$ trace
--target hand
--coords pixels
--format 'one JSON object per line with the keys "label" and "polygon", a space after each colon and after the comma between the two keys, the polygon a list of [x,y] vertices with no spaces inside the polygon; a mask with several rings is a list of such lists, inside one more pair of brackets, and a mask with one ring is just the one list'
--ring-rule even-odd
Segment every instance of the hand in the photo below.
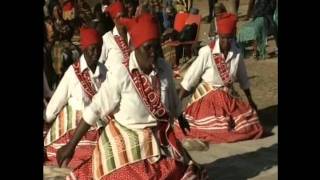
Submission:
{"label": "hand", "polygon": [[249,103],[252,108],[256,111],[258,110],[257,106],[254,102],[253,100],[249,100]]}
{"label": "hand", "polygon": [[56,156],[59,167],[67,167],[67,166],[71,160],[74,154],[75,148],[74,148],[68,144],[63,146],[57,151],[57,156]]}
{"label": "hand", "polygon": [[185,129],[189,130],[187,131],[190,132],[190,126],[187,119],[181,114],[178,118],[179,124],[180,127],[184,135],[188,135],[187,134]]}

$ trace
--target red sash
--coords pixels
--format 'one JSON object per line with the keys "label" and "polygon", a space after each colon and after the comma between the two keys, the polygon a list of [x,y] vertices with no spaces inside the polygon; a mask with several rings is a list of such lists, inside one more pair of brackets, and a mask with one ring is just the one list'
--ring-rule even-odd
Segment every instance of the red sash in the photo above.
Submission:
{"label": "red sash", "polygon": [[129,57],[131,51],[129,47],[121,36],[117,35],[115,35],[114,38],[118,46],[122,52],[124,57],[124,59],[126,59],[125,57]]}
{"label": "red sash", "polygon": [[[220,76],[223,82],[226,87],[229,87],[232,83],[230,76],[229,68],[228,67],[222,54],[212,54],[213,59],[216,65]],[[216,43],[214,39],[209,45],[209,46],[212,51]]]}
{"label": "red sash", "polygon": [[72,65],[77,76],[84,90],[84,91],[88,97],[92,100],[92,98],[96,93],[97,91],[95,89],[90,77],[89,71],[87,68],[85,71],[81,72],[80,64],[80,60],[78,60]]}
{"label": "red sash", "polygon": [[[129,52],[129,48],[124,42],[122,38],[115,38],[116,41],[124,55],[124,60],[123,64],[124,64],[128,71],[135,88],[143,102],[146,108],[158,121],[156,135],[159,140],[160,145],[172,148],[174,157],[181,162],[183,159],[181,146],[175,136],[172,128],[169,122],[169,115],[165,107],[161,101],[161,94],[154,89],[146,77],[142,74],[140,74],[138,70],[135,70],[131,73],[129,69]],[[160,80],[157,76],[158,83],[160,88]]]}

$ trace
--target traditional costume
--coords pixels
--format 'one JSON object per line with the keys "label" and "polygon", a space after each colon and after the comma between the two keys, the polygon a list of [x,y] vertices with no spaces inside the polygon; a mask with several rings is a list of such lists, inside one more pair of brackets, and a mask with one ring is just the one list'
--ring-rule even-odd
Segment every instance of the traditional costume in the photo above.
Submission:
{"label": "traditional costume", "polygon": [[[56,158],[56,153],[59,148],[67,143],[71,138],[76,127],[80,121],[83,109],[91,103],[91,99],[96,93],[105,79],[107,70],[103,64],[99,63],[93,73],[90,68],[89,68],[83,54],[73,65],[68,68],[47,106],[45,119],[48,123],[53,122],[53,123],[44,140],[44,145],[47,151],[48,160],[44,163],[47,165],[57,165]],[[82,139],[75,150],[76,151],[75,155],[69,165],[73,171],[73,173],[78,179],[87,180],[92,177],[91,162],[91,157],[99,135],[97,129],[103,125],[103,121],[99,120],[87,133]],[[81,47],[84,49],[93,44],[101,43],[101,36],[93,29],[81,29],[80,33],[81,39]]]}
{"label": "traditional costume", "polygon": [[[176,133],[179,139],[192,138],[208,141],[212,143],[229,143],[244,140],[260,138],[264,130],[258,120],[257,112],[251,108],[249,104],[241,99],[235,92],[233,88],[233,83],[238,80],[242,89],[249,89],[250,85],[242,55],[234,41],[232,41],[230,50],[226,58],[220,50],[219,37],[208,45],[200,49],[199,55],[190,67],[184,77],[181,85],[185,90],[190,91],[197,86],[190,102],[188,103],[184,113],[189,122],[191,130],[186,137],[181,131],[176,121]],[[218,34],[234,34],[237,19],[234,15],[230,14],[227,16],[222,16],[217,19]]]}

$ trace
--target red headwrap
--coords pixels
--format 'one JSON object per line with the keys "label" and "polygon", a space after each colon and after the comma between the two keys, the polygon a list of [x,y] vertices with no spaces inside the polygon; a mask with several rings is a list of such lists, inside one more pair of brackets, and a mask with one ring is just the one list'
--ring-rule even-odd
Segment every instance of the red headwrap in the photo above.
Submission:
{"label": "red headwrap", "polygon": [[63,11],[69,11],[73,9],[74,7],[72,2],[70,1],[69,1],[63,5]]}
{"label": "red headwrap", "polygon": [[106,8],[106,12],[108,12],[111,16],[113,20],[118,14],[119,13],[123,12],[124,11],[124,7],[122,3],[120,1],[116,1],[110,5]]}
{"label": "red headwrap", "polygon": [[144,43],[150,40],[156,39],[160,37],[160,35],[157,21],[156,21],[155,17],[148,13],[144,13],[134,19],[122,18],[121,18],[119,22],[127,27],[131,38],[132,43],[134,47],[134,48],[138,48]]}
{"label": "red headwrap", "polygon": [[81,28],[80,31],[80,44],[82,49],[85,49],[91,45],[95,44],[100,43],[102,42],[102,38],[100,34],[93,28]]}
{"label": "red headwrap", "polygon": [[235,33],[236,29],[237,22],[237,18],[234,14],[230,13],[224,13],[217,17],[217,30],[218,34],[231,34]]}

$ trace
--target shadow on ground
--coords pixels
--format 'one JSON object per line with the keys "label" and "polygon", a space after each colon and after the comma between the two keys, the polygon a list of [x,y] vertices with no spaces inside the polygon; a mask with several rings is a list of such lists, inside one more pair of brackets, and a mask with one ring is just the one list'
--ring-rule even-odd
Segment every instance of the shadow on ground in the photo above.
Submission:
{"label": "shadow on ground", "polygon": [[272,167],[277,165],[277,159],[278,143],[266,148],[261,148],[256,151],[228,157],[219,159],[211,163],[203,165],[207,168],[209,179],[222,180],[246,180],[256,176],[262,172],[272,168]]}
{"label": "shadow on ground", "polygon": [[258,110],[259,119],[261,123],[264,128],[265,132],[264,137],[268,137],[272,135],[273,135],[272,130],[274,127],[278,125],[277,115],[277,111],[278,105],[274,105],[260,110]]}

